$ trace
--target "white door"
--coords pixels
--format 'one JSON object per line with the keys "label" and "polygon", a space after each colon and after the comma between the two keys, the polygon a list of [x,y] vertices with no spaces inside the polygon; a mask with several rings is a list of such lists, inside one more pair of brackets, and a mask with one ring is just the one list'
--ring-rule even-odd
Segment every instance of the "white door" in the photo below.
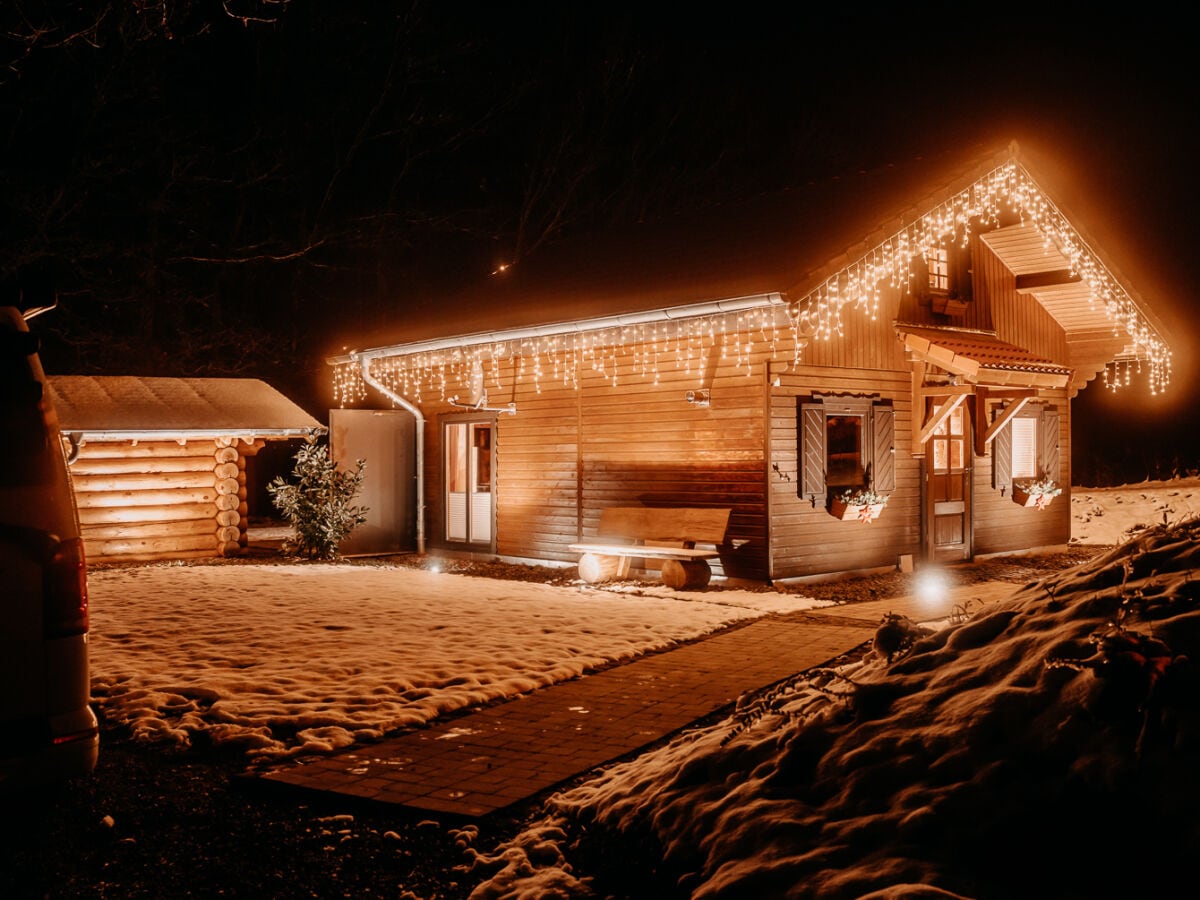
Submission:
{"label": "white door", "polygon": [[493,441],[494,423],[490,421],[457,421],[444,424],[443,442],[446,479],[445,516],[447,541],[474,544],[491,544],[493,533]]}

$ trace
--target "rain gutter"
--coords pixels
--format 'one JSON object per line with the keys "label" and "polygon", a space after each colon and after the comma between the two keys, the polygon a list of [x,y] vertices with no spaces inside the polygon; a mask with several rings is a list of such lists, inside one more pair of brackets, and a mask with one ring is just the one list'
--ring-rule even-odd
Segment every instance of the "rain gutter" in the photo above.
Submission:
{"label": "rain gutter", "polygon": [[320,436],[328,431],[324,425],[296,428],[258,429],[231,428],[227,429],[159,429],[155,430],[111,429],[100,430],[90,429],[63,429],[64,434],[86,441],[180,441],[223,438],[240,438],[248,440],[259,438],[306,438]]}
{"label": "rain gutter", "polygon": [[440,338],[355,351],[326,359],[331,366],[359,361],[365,374],[365,362],[375,358],[433,352],[479,345],[501,343],[569,334],[592,332],[644,324],[649,324],[783,306],[785,301],[778,292],[650,310],[642,312],[568,321],[551,324]]}
{"label": "rain gutter", "polygon": [[373,377],[369,370],[370,357],[352,352],[349,358],[358,361],[363,381],[368,385],[374,388],[398,406],[410,412],[415,417],[416,469],[416,528],[417,552],[423,555],[425,551],[425,486],[424,463],[424,438],[425,416],[415,404],[396,393]]}

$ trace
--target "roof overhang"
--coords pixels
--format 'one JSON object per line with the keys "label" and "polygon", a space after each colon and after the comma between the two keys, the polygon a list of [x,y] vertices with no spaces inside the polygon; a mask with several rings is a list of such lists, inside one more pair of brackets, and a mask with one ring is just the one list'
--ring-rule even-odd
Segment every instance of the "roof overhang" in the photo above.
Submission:
{"label": "roof overhang", "polygon": [[587,335],[651,324],[765,309],[786,310],[786,304],[780,293],[767,293],[614,315],[556,322],[533,326],[474,333],[352,351],[328,358],[327,363],[332,366],[355,362],[362,363],[378,358],[446,352],[490,345],[505,345],[575,334]]}
{"label": "roof overhang", "polygon": [[1024,348],[997,339],[991,334],[958,330],[943,330],[896,325],[897,337],[913,358],[973,384],[991,387],[1015,387],[1039,389],[1061,389],[1069,386],[1073,377],[1073,370],[1036,356]]}
{"label": "roof overhang", "polygon": [[[1035,300],[1063,330],[1067,345],[1069,363],[1075,371],[1075,388],[1081,388],[1112,362],[1133,361],[1145,357],[1145,349],[1122,324],[1122,319],[1111,315],[1105,301],[1099,297],[1093,282],[1083,278],[1072,263],[1045,234],[1028,222],[995,229],[980,235],[981,240],[1014,275],[1016,295]],[[1137,298],[1139,313],[1146,314],[1145,302]]]}
{"label": "roof overhang", "polygon": [[108,441],[118,442],[165,441],[185,442],[195,440],[238,439],[245,441],[297,439],[315,437],[325,434],[328,430],[324,425],[304,428],[248,430],[230,429],[224,430],[113,430],[63,429],[63,433],[69,435],[74,439],[97,442]]}
{"label": "roof overhang", "polygon": [[185,441],[217,439],[240,439],[248,442],[313,437],[326,433],[327,428],[275,389],[257,378],[230,378],[55,375],[46,379],[62,432],[79,441]]}

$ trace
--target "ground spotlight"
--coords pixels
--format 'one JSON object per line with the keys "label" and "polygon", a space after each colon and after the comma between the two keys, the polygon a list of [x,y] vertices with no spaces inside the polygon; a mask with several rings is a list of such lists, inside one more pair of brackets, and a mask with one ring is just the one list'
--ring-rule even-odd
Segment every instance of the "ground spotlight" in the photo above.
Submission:
{"label": "ground spotlight", "polygon": [[916,595],[925,606],[935,606],[943,603],[949,594],[949,581],[945,571],[937,567],[923,570],[918,573],[915,580]]}

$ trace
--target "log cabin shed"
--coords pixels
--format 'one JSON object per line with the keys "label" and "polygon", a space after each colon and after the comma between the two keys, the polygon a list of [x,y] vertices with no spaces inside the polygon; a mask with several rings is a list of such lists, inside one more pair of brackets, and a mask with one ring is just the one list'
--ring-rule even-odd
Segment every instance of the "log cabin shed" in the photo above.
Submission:
{"label": "log cabin shed", "polygon": [[70,467],[86,554],[89,562],[137,561],[237,556],[248,546],[246,462],[269,441],[317,437],[328,429],[268,384],[250,378],[182,378],[115,376],[51,376],[47,382],[69,450]]}
{"label": "log cabin shed", "polygon": [[[729,508],[731,516],[716,568],[718,576],[783,582],[1062,546],[1070,540],[1071,400],[1093,381],[1113,389],[1138,376],[1162,391],[1170,381],[1170,350],[1153,312],[1014,143],[993,152],[919,160],[806,186],[678,222],[640,225],[622,234],[572,239],[491,275],[477,290],[411,308],[397,318],[395,339],[328,357],[338,407],[406,410],[416,421],[417,549],[570,565],[579,560],[571,545],[594,539],[603,508],[627,506]],[[865,488],[885,505],[843,517],[838,498]],[[1036,497],[1037,483],[1060,489]]]}

